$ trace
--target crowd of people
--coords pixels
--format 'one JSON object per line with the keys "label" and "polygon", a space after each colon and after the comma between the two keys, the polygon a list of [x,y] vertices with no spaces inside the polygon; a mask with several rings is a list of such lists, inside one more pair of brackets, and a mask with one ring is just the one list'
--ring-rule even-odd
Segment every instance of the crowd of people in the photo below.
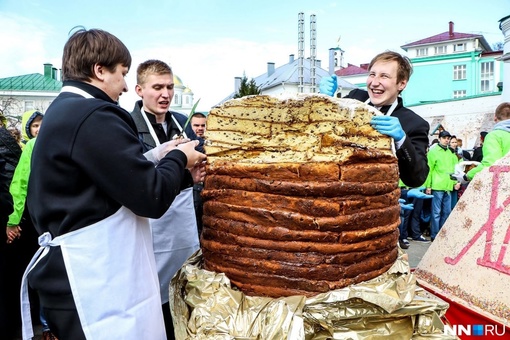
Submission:
{"label": "crowd of people", "polygon": [[[37,318],[43,327],[44,339],[118,338],[123,339],[174,339],[169,303],[168,288],[171,279],[187,258],[198,249],[203,215],[200,193],[204,185],[206,156],[204,146],[207,115],[196,112],[190,118],[169,109],[174,95],[173,71],[164,61],[150,59],[138,65],[135,91],[140,98],[129,113],[118,105],[119,96],[128,90],[125,77],[131,67],[131,56],[125,45],[116,37],[106,31],[81,29],[73,33],[64,46],[62,65],[63,89],[45,113],[34,110],[23,114],[21,131],[8,131],[4,123],[0,130],[0,217],[7,229],[1,240],[0,279],[0,324],[7,339],[12,339],[21,327],[24,340],[33,337],[32,319]],[[374,116],[370,123],[376,131],[393,138],[400,175],[401,203],[400,247],[408,249],[409,239],[416,242],[433,242],[467,183],[482,169],[491,165],[510,150],[510,103],[503,103],[496,109],[494,130],[483,136],[483,154],[478,167],[465,173],[455,166],[476,156],[462,149],[462,141],[444,130],[439,133],[437,143],[429,145],[429,123],[404,106],[400,94],[406,87],[412,73],[411,61],[397,52],[386,51],[375,56],[369,64],[366,90],[355,89],[346,96],[374,106],[383,114]],[[334,95],[337,88],[336,75],[320,79],[320,93]]]}

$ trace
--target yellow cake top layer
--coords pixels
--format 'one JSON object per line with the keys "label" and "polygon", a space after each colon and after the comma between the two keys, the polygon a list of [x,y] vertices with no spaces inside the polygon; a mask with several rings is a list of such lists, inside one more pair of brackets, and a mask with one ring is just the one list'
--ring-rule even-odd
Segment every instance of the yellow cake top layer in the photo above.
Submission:
{"label": "yellow cake top layer", "polygon": [[212,109],[207,119],[207,142],[206,151],[210,165],[217,160],[230,160],[238,162],[255,163],[303,162],[345,162],[360,152],[373,154],[377,157],[392,155],[392,139],[379,133],[369,125],[372,116],[381,114],[378,110],[357,100],[336,98],[319,94],[299,94],[285,97],[276,97],[265,95],[250,96],[229,100],[221,106]]}

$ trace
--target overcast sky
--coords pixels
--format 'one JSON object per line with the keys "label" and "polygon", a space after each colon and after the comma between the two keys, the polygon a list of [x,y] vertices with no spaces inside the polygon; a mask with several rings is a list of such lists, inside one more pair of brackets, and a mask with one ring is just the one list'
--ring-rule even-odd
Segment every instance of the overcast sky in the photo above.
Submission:
{"label": "overcast sky", "polygon": [[317,43],[316,54],[324,69],[328,69],[328,49],[339,45],[345,52],[345,62],[353,64],[367,63],[376,54],[388,49],[406,53],[399,47],[407,43],[448,31],[448,21],[454,21],[454,32],[483,34],[491,46],[504,40],[498,21],[510,14],[510,0],[426,0],[346,1],[296,0],[292,1],[188,0],[144,0],[140,1],[96,0],[0,0],[0,34],[2,45],[0,56],[0,78],[33,73],[43,73],[43,64],[48,62],[60,69],[63,47],[72,28],[79,25],[89,28],[101,28],[119,37],[133,54],[133,64],[127,78],[130,91],[121,97],[121,105],[130,112],[137,97],[134,91],[136,66],[146,59],[160,59],[171,65],[173,70],[194,93],[196,99],[201,98],[198,110],[206,111],[234,91],[234,78],[245,74],[250,80],[266,72],[268,62],[274,62],[276,68],[288,62],[290,54],[298,55],[298,13],[303,12],[305,25],[305,57],[310,57],[310,15],[315,13]]}

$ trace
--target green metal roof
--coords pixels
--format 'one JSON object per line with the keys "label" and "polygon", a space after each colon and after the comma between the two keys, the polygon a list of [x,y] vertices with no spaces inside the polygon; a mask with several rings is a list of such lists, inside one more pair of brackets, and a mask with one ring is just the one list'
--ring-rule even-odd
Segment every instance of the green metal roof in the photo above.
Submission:
{"label": "green metal roof", "polygon": [[8,90],[17,91],[50,91],[59,92],[62,87],[62,82],[54,79],[50,77],[46,77],[38,73],[23,75],[4,78],[0,78],[0,91],[10,91]]}

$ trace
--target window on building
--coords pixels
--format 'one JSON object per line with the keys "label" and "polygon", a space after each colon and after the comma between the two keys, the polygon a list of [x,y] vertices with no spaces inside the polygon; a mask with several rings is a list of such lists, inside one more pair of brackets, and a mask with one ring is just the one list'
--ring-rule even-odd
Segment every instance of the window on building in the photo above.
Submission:
{"label": "window on building", "polygon": [[34,101],[30,100],[26,100],[28,101],[24,101],[25,112],[26,111],[34,110]]}
{"label": "window on building", "polygon": [[174,101],[175,105],[180,105],[180,99],[178,94],[175,94],[174,97]]}
{"label": "window on building", "polygon": [[186,104],[190,104],[190,98],[188,95],[186,98]]}
{"label": "window on building", "polygon": [[461,80],[466,79],[466,65],[455,65],[453,68],[453,79],[456,80]]}
{"label": "window on building", "polygon": [[492,61],[490,62],[485,62],[481,63],[481,77],[480,75],[481,83],[480,90],[482,93],[486,92],[490,92],[494,91],[494,62]]}
{"label": "window on building", "polygon": [[427,56],[428,54],[428,49],[426,48],[420,48],[416,50],[416,56],[418,57],[423,56]]}
{"label": "window on building", "polygon": [[436,55],[445,54],[447,53],[447,46],[443,45],[444,46],[436,46],[435,49],[435,53]]}
{"label": "window on building", "polygon": [[453,93],[453,98],[461,98],[466,96],[466,90],[455,90]]}
{"label": "window on building", "polygon": [[466,43],[456,43],[458,44],[454,44],[454,52],[462,52],[466,51]]}

